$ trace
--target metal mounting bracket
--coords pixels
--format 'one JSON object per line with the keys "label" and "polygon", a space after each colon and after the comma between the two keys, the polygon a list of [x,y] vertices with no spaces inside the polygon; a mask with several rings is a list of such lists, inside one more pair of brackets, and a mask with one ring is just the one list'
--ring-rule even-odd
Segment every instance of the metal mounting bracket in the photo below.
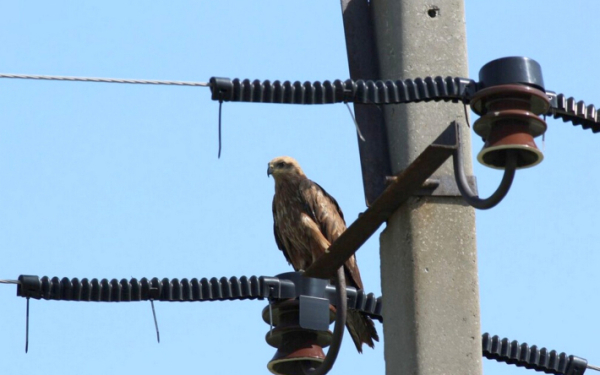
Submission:
{"label": "metal mounting bracket", "polygon": [[[419,196],[430,196],[453,197],[460,197],[462,196],[457,186],[454,176],[438,176],[438,177],[427,179],[421,188],[415,191],[414,195]],[[467,179],[469,185],[472,191],[476,194],[478,194],[476,176],[468,176]]]}

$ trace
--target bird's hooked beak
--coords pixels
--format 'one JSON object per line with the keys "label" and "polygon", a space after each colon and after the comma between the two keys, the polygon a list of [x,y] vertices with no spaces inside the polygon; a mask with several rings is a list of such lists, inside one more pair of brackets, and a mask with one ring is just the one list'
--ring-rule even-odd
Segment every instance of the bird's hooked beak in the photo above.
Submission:
{"label": "bird's hooked beak", "polygon": [[268,177],[273,174],[273,168],[271,164],[268,165],[267,175]]}

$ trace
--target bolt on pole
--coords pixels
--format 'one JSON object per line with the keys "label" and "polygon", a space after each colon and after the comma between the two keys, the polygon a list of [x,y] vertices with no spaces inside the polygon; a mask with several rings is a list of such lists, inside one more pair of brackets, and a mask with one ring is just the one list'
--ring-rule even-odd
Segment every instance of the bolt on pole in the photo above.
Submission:
{"label": "bolt on pole", "polygon": [[[413,197],[392,216],[380,238],[381,274],[382,281],[386,374],[481,374],[481,340],[474,210],[459,197]],[[370,0],[380,79],[401,79],[439,75],[468,77],[464,4],[462,0],[442,0],[435,2],[416,0]],[[451,103],[419,103],[415,104],[384,106],[384,116],[392,173],[396,174],[405,168],[454,120],[465,126],[463,105]],[[469,128],[464,127],[463,132],[465,171],[472,175]],[[446,162],[433,176],[449,176],[453,174],[451,162]]]}

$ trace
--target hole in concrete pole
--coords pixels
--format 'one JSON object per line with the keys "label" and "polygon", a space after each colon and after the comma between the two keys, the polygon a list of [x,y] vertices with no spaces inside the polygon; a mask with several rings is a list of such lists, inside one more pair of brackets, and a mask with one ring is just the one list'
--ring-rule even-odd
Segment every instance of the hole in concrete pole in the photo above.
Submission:
{"label": "hole in concrete pole", "polygon": [[440,8],[437,6],[434,5],[430,6],[427,12],[429,16],[429,17],[433,18],[437,17],[440,13]]}

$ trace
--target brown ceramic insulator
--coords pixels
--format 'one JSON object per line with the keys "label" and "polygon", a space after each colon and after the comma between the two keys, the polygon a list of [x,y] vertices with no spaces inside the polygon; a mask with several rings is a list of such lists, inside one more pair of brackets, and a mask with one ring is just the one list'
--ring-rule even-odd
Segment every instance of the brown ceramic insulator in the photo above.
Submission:
{"label": "brown ceramic insulator", "polygon": [[311,332],[296,332],[293,334],[287,334],[283,336],[282,344],[266,367],[274,374],[289,375],[303,375],[302,367],[307,365],[307,361],[315,368],[325,359],[325,355],[321,346],[317,345],[314,341],[315,335]]}
{"label": "brown ceramic insulator", "polygon": [[545,92],[537,88],[519,84],[508,84],[489,87],[478,91],[473,97],[470,103],[472,110],[481,116],[473,125],[473,129],[486,142],[477,159],[483,164],[492,168],[504,169],[506,165],[506,156],[507,150],[517,150],[517,169],[531,167],[543,161],[543,155],[536,146],[534,138],[545,133],[547,126],[545,121],[538,116],[548,112],[550,104]]}
{"label": "brown ceramic insulator", "polygon": [[519,109],[527,111],[537,115],[542,115],[547,113],[550,107],[550,103],[546,94],[542,91],[534,87],[518,84],[501,85],[494,86],[480,90],[474,95],[470,102],[471,109],[477,114],[481,116],[491,111],[500,111],[508,109]]}
{"label": "brown ceramic insulator", "polygon": [[525,131],[526,127],[521,124],[513,124],[505,124],[501,126],[494,126],[482,150],[478,155],[479,162],[492,168],[499,169],[504,169],[506,164],[506,154],[507,150],[513,150],[517,151],[517,169],[527,168],[539,164],[543,159],[543,155],[537,147],[532,136],[529,132]]}
{"label": "brown ceramic insulator", "polygon": [[326,331],[317,331],[304,329],[299,324],[297,310],[295,314],[286,314],[280,318],[281,323],[276,326],[273,330],[268,332],[265,339],[270,346],[280,349],[283,344],[285,335],[301,332],[310,332],[314,337],[313,341],[321,347],[326,347],[330,345],[332,340],[332,332],[328,330]]}
{"label": "brown ceramic insulator", "polygon": [[[267,366],[270,372],[279,375],[305,375],[303,368],[316,367],[326,358],[322,348],[329,346],[332,340],[332,331],[319,331],[304,329],[299,324],[299,300],[291,299],[271,304],[274,329],[266,334],[266,340],[268,344],[278,349],[276,353]],[[269,324],[269,306],[262,311],[263,320]],[[335,318],[335,309],[330,305],[330,322]]]}
{"label": "brown ceramic insulator", "polygon": [[487,141],[491,134],[493,128],[500,126],[511,125],[518,125],[523,127],[523,132],[529,133],[532,137],[536,137],[545,133],[547,126],[546,122],[541,118],[530,112],[518,109],[508,109],[506,110],[489,112],[478,119],[473,125],[473,130],[485,140]]}

